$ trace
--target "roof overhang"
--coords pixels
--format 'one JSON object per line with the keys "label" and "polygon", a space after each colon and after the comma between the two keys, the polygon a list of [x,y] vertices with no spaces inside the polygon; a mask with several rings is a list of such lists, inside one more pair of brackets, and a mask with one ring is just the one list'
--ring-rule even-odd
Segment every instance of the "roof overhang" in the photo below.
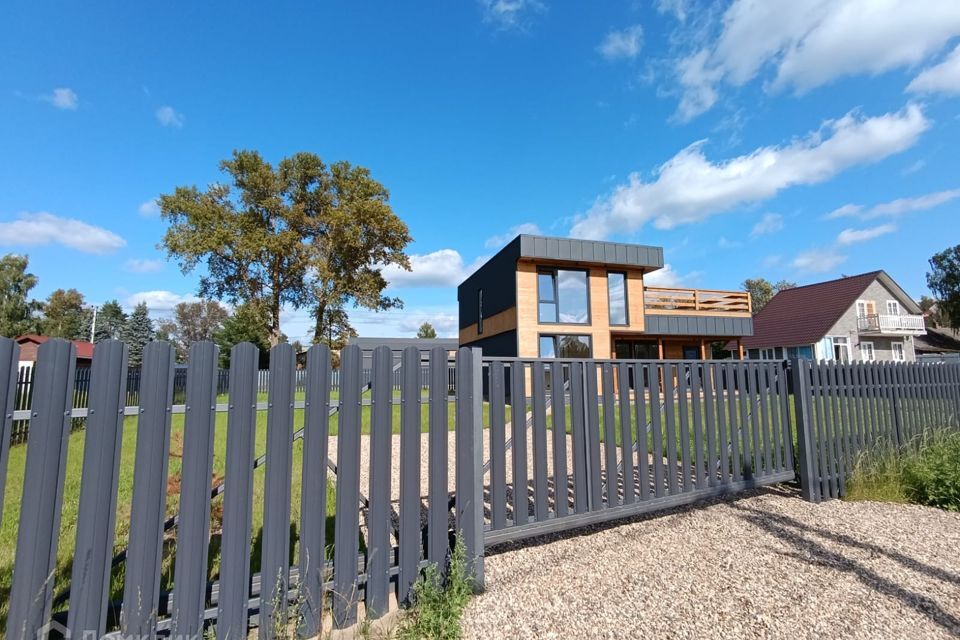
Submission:
{"label": "roof overhang", "polygon": [[663,247],[634,244],[530,235],[523,234],[519,236],[519,259],[607,266],[617,266],[649,272],[664,268]]}

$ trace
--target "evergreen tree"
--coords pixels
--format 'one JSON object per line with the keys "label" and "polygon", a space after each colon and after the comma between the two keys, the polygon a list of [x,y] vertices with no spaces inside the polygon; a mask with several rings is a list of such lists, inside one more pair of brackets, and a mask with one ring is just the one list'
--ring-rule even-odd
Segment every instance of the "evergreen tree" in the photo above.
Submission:
{"label": "evergreen tree", "polygon": [[153,323],[149,316],[149,311],[145,302],[141,302],[137,305],[126,323],[123,334],[123,340],[127,343],[129,352],[129,365],[133,367],[141,366],[145,345],[154,340],[154,330]]}
{"label": "evergreen tree", "polygon": [[[114,299],[105,303],[98,308],[96,313],[93,342],[111,339],[122,339],[124,330],[127,320],[127,316],[118,301]],[[87,310],[84,316],[83,340],[89,340],[94,317],[92,311]]]}
{"label": "evergreen tree", "polygon": [[437,338],[437,333],[433,326],[428,322],[423,322],[418,330],[416,337],[422,339],[433,339]]}
{"label": "evergreen tree", "polygon": [[221,328],[214,333],[213,339],[220,349],[220,355],[221,367],[226,368],[230,365],[230,351],[234,345],[243,342],[250,342],[257,346],[260,351],[259,368],[265,368],[269,366],[270,335],[268,314],[263,311],[257,304],[247,303],[238,306],[232,315],[223,322]]}

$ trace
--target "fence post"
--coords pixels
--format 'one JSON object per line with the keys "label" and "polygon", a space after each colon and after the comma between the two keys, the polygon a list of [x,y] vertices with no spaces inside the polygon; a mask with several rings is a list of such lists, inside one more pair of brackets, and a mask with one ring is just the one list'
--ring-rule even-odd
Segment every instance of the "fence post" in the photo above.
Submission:
{"label": "fence post", "polygon": [[6,630],[6,638],[22,640],[34,639],[50,617],[60,528],[60,521],[68,444],[76,355],[74,344],[65,340],[53,338],[39,347],[27,448],[19,526]]}
{"label": "fence post", "polygon": [[456,410],[456,522],[458,531],[462,535],[467,557],[469,571],[473,578],[475,591],[479,593],[484,587],[483,469],[482,378],[482,349],[464,347],[459,350],[457,359]]}
{"label": "fence post", "polygon": [[12,427],[16,398],[20,344],[9,338],[0,338],[0,519],[2,519],[6,474]]}
{"label": "fence post", "polygon": [[809,362],[801,358],[790,358],[790,365],[791,379],[794,399],[798,447],[797,458],[802,492],[804,499],[813,502],[820,502],[820,497],[817,490],[819,486],[818,479],[814,469],[813,437],[810,420],[809,401]]}
{"label": "fence post", "polygon": [[71,594],[68,615],[68,628],[72,637],[81,638],[85,632],[95,632],[97,639],[105,634],[115,528],[116,508],[124,417],[125,388],[128,360],[127,346],[120,341],[106,340],[97,344],[91,370],[91,378],[76,531],[76,540],[70,587]]}

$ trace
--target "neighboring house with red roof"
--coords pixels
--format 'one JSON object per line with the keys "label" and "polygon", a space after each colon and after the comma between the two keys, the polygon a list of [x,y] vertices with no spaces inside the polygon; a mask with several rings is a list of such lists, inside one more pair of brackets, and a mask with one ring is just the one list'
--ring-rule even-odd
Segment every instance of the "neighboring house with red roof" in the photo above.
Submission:
{"label": "neighboring house with red roof", "polygon": [[780,291],[754,318],[754,334],[741,339],[749,359],[780,359],[799,356],[818,360],[861,361],[915,361],[915,337],[926,335],[922,311],[914,300],[883,270]]}
{"label": "neighboring house with red roof", "polygon": [[[20,355],[19,362],[20,366],[31,366],[37,359],[37,351],[39,346],[51,338],[47,336],[35,334],[26,334],[16,338],[16,342],[20,345]],[[73,340],[76,351],[76,358],[77,366],[90,366],[92,359],[95,343],[78,340]]]}

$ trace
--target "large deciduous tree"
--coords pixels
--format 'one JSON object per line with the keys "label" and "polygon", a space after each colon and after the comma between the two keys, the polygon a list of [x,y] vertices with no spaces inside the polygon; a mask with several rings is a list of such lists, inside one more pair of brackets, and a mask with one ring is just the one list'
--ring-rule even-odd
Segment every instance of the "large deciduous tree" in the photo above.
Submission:
{"label": "large deciduous tree", "polygon": [[195,342],[213,339],[214,334],[218,331],[229,316],[227,310],[217,302],[212,300],[202,300],[194,302],[181,302],[174,307],[173,317],[159,322],[157,328],[158,334],[162,332],[165,340],[172,342],[176,348],[179,361],[185,361],[190,345]]}
{"label": "large deciduous tree", "polygon": [[27,271],[29,262],[28,257],[14,254],[8,254],[0,258],[0,336],[11,337],[36,331],[38,322],[36,314],[40,307],[39,303],[30,298],[30,291],[38,284],[38,277]]}
{"label": "large deciduous tree", "polygon": [[750,294],[752,310],[754,314],[758,313],[777,293],[784,290],[796,287],[796,283],[785,280],[781,280],[774,284],[764,278],[746,279],[742,284],[742,289]]}
{"label": "large deciduous tree", "polygon": [[315,330],[314,342],[327,345],[332,351],[339,352],[347,343],[351,337],[356,337],[357,333],[350,323],[347,312],[338,306],[326,309],[322,317],[322,322]]}
{"label": "large deciduous tree", "polygon": [[364,168],[340,161],[329,166],[313,153],[298,153],[273,166],[254,151],[238,151],[219,165],[231,184],[213,184],[203,191],[194,186],[176,188],[173,193],[159,197],[161,216],[170,224],[162,242],[169,255],[177,260],[185,274],[203,263],[207,269],[200,281],[200,296],[252,304],[263,310],[271,345],[280,342],[280,311],[285,306],[310,309],[315,319],[315,334],[321,337],[330,310],[341,309],[348,303],[374,310],[401,306],[400,300],[383,295],[387,284],[379,270],[390,263],[409,270],[409,260],[404,250],[411,239],[405,224],[391,211],[388,191]]}
{"label": "large deciduous tree", "polygon": [[932,270],[926,274],[927,285],[936,298],[940,320],[954,330],[960,329],[960,244],[936,254],[930,258],[929,263]]}
{"label": "large deciduous tree", "polygon": [[90,326],[88,315],[92,315],[86,307],[84,297],[78,290],[72,288],[67,290],[59,289],[52,292],[48,297],[43,306],[43,313],[44,317],[42,325],[43,333],[48,336],[63,338],[71,340],[90,340],[89,328],[85,334],[83,329]]}

